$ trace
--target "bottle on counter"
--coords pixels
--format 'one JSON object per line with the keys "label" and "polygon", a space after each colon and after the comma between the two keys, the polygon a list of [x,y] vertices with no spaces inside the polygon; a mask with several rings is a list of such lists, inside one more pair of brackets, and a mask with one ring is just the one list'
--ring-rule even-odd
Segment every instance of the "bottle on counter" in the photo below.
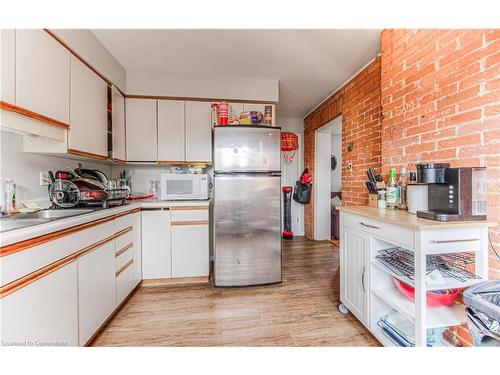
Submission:
{"label": "bottle on counter", "polygon": [[406,187],[407,183],[406,176],[406,169],[404,166],[401,170],[399,178],[397,184],[397,203],[398,209],[406,210],[407,209],[406,196]]}
{"label": "bottle on counter", "polygon": [[389,180],[386,189],[386,198],[387,208],[390,209],[396,209],[397,207],[397,188],[396,175],[396,171],[393,167],[389,172]]}
{"label": "bottle on counter", "polygon": [[15,182],[11,179],[6,179],[3,183],[3,206],[2,211],[4,214],[8,214],[14,212],[16,208],[16,196],[15,198],[16,190],[16,186]]}

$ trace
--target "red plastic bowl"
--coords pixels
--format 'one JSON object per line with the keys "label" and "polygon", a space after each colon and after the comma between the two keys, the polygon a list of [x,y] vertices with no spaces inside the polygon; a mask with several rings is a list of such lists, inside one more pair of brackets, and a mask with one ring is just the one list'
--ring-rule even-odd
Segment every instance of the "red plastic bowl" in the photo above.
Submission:
{"label": "red plastic bowl", "polygon": [[[458,295],[460,289],[442,289],[444,290],[428,291],[427,294],[427,307],[435,307],[446,306],[450,305],[454,302]],[[394,277],[394,282],[399,291],[412,301],[416,300],[415,299],[415,292],[413,287],[401,281]]]}

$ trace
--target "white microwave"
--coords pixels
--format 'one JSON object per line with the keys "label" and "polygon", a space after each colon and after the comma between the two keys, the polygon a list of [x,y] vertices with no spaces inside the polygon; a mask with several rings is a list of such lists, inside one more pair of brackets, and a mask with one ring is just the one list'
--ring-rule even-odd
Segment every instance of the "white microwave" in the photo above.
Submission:
{"label": "white microwave", "polygon": [[161,200],[203,200],[208,199],[208,178],[207,174],[161,174]]}

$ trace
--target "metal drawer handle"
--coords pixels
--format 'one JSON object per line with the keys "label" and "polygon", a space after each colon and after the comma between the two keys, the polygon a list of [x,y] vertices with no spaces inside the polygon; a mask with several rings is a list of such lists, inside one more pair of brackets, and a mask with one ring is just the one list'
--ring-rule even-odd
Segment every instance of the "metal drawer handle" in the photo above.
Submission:
{"label": "metal drawer handle", "polygon": [[364,279],[366,267],[364,265],[361,277],[362,287],[365,294],[366,294],[366,290],[364,282]]}
{"label": "metal drawer handle", "polygon": [[366,227],[376,229],[380,229],[379,227],[372,225],[361,222],[358,222],[362,225]]}
{"label": "metal drawer handle", "polygon": [[467,242],[475,242],[480,240],[477,238],[473,238],[471,239],[467,239],[449,240],[430,240],[430,243],[439,244],[448,243]]}

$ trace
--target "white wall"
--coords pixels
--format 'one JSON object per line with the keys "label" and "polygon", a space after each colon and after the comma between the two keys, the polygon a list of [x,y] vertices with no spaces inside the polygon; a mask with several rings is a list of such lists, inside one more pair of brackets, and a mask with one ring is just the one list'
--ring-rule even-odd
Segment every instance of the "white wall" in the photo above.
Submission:
{"label": "white wall", "polygon": [[[299,178],[303,170],[303,118],[295,118],[277,117],[277,125],[282,127],[282,131],[288,131],[296,133],[299,138],[299,148],[291,164],[282,163],[282,186],[290,186],[294,187],[296,182]],[[304,235],[304,205],[296,202],[292,200],[292,230],[296,236],[300,236]]]}
{"label": "white wall", "polygon": [[124,92],[126,91],[126,73],[124,67],[117,61],[97,38],[87,29],[49,29],[72,49],[82,58],[116,86]]}
{"label": "white wall", "polygon": [[187,97],[202,98],[213,98],[218,99],[223,98],[245,100],[255,100],[277,102],[279,89],[278,80],[274,79],[258,79],[223,77],[215,77],[197,76],[173,74],[162,72],[126,71],[127,94],[136,95],[161,96]]}
{"label": "white wall", "polygon": [[342,136],[339,134],[332,134],[331,139],[332,137],[331,144],[331,150],[332,148],[331,154],[335,155],[337,160],[337,166],[335,170],[331,172],[331,192],[340,192],[342,189],[342,178],[341,174],[342,168]]}
{"label": "white wall", "polygon": [[[18,201],[27,200],[35,200],[48,201],[47,186],[40,186],[39,181],[39,171],[53,171],[67,168],[77,168],[78,160],[60,158],[47,156],[39,154],[26,153],[22,152],[22,135],[4,131],[0,131],[0,152],[1,156],[0,167],[0,177],[13,179],[16,184],[16,197]],[[86,168],[99,169],[109,176],[111,175],[111,169],[110,165],[95,163],[84,161],[82,165]]]}

